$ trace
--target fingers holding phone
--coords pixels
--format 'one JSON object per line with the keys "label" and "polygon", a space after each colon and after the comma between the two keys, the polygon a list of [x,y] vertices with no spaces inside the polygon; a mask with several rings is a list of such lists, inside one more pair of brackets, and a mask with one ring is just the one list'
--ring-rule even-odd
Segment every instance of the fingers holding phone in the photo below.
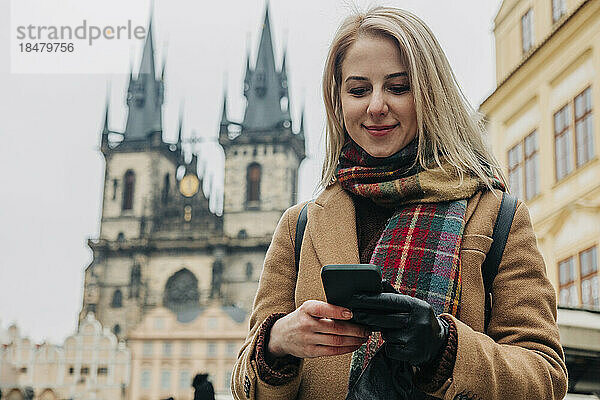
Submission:
{"label": "fingers holding phone", "polygon": [[309,300],[302,304],[298,309],[275,322],[271,330],[267,349],[271,355],[278,357],[289,354],[302,358],[308,358],[338,355],[351,352],[359,348],[367,339],[369,332],[362,327],[346,321],[352,318],[352,312],[346,308],[315,300]]}

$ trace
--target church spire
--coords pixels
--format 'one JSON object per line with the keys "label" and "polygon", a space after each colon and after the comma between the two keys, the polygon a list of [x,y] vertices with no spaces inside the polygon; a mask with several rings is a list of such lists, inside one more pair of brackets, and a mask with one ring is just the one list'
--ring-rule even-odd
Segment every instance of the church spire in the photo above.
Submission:
{"label": "church spire", "polygon": [[108,137],[110,132],[109,125],[109,105],[110,91],[107,91],[107,94],[105,108],[105,113],[103,126],[101,136],[101,149],[102,153],[106,154],[109,149],[109,141]]}
{"label": "church spire", "polygon": [[247,63],[247,68],[244,93],[248,101],[242,125],[243,130],[252,131],[262,131],[277,128],[286,119],[281,107],[281,86],[279,73],[276,69],[269,15],[269,6],[267,2],[258,53],[255,66],[253,72]]}
{"label": "church spire", "polygon": [[155,132],[162,132],[162,109],[164,94],[164,84],[162,78],[156,79],[155,58],[153,40],[153,22],[151,15],[150,19],[138,74],[135,79],[131,76],[128,90],[127,103],[129,109],[124,137],[124,141],[139,141],[146,140],[149,135]]}

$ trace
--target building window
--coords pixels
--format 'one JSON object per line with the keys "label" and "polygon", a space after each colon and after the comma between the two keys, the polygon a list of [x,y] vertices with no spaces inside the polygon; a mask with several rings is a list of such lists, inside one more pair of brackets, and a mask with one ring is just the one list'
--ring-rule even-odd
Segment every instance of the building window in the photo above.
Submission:
{"label": "building window", "polygon": [[597,247],[595,246],[584,251],[579,254],[581,281],[582,304],[585,306],[589,306],[597,308],[600,308],[599,288],[600,283],[598,276],[598,260]]}
{"label": "building window", "polygon": [[207,342],[207,356],[210,357],[216,357],[217,353],[217,343],[215,342]]}
{"label": "building window", "polygon": [[236,357],[237,353],[237,349],[238,349],[235,342],[228,342],[227,344],[226,351],[227,355],[231,357]]}
{"label": "building window", "polygon": [[572,134],[570,127],[570,114],[568,105],[566,105],[554,114],[555,153],[556,173],[556,177],[557,181],[562,179],[573,170],[572,153],[571,145],[573,141]]}
{"label": "building window", "polygon": [[214,317],[211,317],[207,318],[207,329],[212,330],[214,330],[218,328],[218,319]]}
{"label": "building window", "polygon": [[163,355],[167,356],[171,356],[172,354],[172,343],[170,342],[163,342]]}
{"label": "building window", "polygon": [[509,184],[511,191],[517,198],[530,199],[536,196],[540,191],[538,169],[539,163],[537,131],[533,131],[532,133],[526,136],[524,140],[511,148],[508,152]]}
{"label": "building window", "polygon": [[70,366],[68,370],[69,375],[73,375],[74,374],[74,370],[75,370],[73,366]]}
{"label": "building window", "polygon": [[108,373],[108,368],[104,366],[100,367],[98,367],[97,371],[97,375],[107,375]]}
{"label": "building window", "polygon": [[151,356],[153,352],[153,342],[148,341],[143,343],[143,355],[146,356]]}
{"label": "building window", "polygon": [[141,374],[141,385],[142,389],[148,389],[150,388],[151,372],[150,370],[143,370]]}
{"label": "building window", "polygon": [[185,357],[187,357],[191,356],[192,350],[192,343],[188,342],[183,342],[182,344],[181,351],[181,355]]}
{"label": "building window", "polygon": [[19,369],[19,372],[23,374],[27,373],[27,367],[23,367]]}
{"label": "building window", "polygon": [[189,371],[180,371],[179,380],[179,388],[184,389],[188,388],[190,387],[192,382],[191,380],[191,376]]}
{"label": "building window", "polygon": [[162,204],[166,204],[168,201],[170,189],[170,175],[167,173],[164,178],[163,190],[162,195]]}
{"label": "building window", "polygon": [[161,389],[169,389],[170,387],[171,376],[171,372],[167,370],[162,370],[161,373],[161,381],[160,379],[161,385]]}
{"label": "building window", "polygon": [[166,282],[163,301],[164,306],[175,312],[186,310],[197,306],[199,299],[198,280],[192,272],[185,268],[183,268],[171,276]]}
{"label": "building window", "polygon": [[119,324],[116,324],[114,325],[112,330],[115,335],[119,335],[121,331],[121,328]]}
{"label": "building window", "polygon": [[534,40],[533,10],[534,9],[530,9],[522,16],[521,21],[522,46],[523,53],[526,53],[532,48]]}
{"label": "building window", "polygon": [[557,22],[565,13],[566,12],[565,1],[566,0],[552,0],[552,13],[553,23]]}
{"label": "building window", "polygon": [[575,261],[574,257],[570,257],[567,259],[559,262],[559,282],[560,286],[559,291],[559,301],[561,305],[568,306],[577,306],[579,302],[576,281],[576,274]]}
{"label": "building window", "polygon": [[123,199],[122,210],[131,210],[133,206],[133,201],[135,181],[135,175],[132,170],[128,170],[125,174],[124,179],[124,184]]}
{"label": "building window", "polygon": [[116,200],[117,194],[118,181],[117,179],[113,179],[113,190],[112,199],[113,201]]}
{"label": "building window", "polygon": [[111,303],[111,307],[114,308],[121,308],[122,306],[122,293],[120,289],[118,289],[114,291]]}
{"label": "building window", "polygon": [[592,109],[591,88],[588,87],[574,99],[575,117],[575,130],[577,165],[579,167],[592,159],[594,155],[594,139],[592,115]]}
{"label": "building window", "polygon": [[260,199],[261,168],[261,167],[258,163],[253,163],[248,166],[247,171],[247,183],[246,181],[247,189],[247,206],[254,206],[257,204],[251,204],[251,202],[258,202]]}
{"label": "building window", "polygon": [[248,262],[246,265],[246,279],[249,280],[252,278],[253,271],[253,267],[252,263]]}
{"label": "building window", "polygon": [[88,375],[89,373],[89,367],[82,367],[80,371],[80,373],[83,377],[83,375]]}
{"label": "building window", "polygon": [[[556,178],[559,181],[573,171],[575,167],[583,166],[595,156],[592,111],[591,89],[589,86],[572,100],[574,112],[571,111],[571,101],[554,114]],[[573,127],[574,125],[575,135],[573,135]]]}

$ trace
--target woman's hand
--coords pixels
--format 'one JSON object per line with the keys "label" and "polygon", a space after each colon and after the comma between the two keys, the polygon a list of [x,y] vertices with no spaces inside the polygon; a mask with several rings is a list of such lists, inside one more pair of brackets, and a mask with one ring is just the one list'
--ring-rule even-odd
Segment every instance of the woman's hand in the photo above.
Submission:
{"label": "woman's hand", "polygon": [[355,351],[366,341],[370,332],[363,327],[346,321],[352,318],[352,313],[348,309],[317,300],[308,300],[293,312],[276,321],[271,329],[267,350],[271,356],[279,357],[289,354],[301,358],[309,358],[339,355]]}
{"label": "woman's hand", "polygon": [[436,316],[432,307],[426,302],[413,297],[396,293],[380,293],[378,294],[358,294],[353,296],[350,305],[354,311],[354,318],[358,323],[363,324],[376,331],[381,331],[383,338],[386,342],[386,354],[391,358],[408,362],[413,365],[418,366],[423,365],[435,359],[447,341],[449,326],[448,322]]}

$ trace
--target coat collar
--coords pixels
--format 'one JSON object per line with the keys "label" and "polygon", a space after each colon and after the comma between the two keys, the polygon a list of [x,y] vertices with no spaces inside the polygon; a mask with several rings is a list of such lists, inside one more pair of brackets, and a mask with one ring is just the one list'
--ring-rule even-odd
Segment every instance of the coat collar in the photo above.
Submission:
{"label": "coat collar", "polygon": [[354,202],[348,193],[336,182],[325,189],[323,193],[319,195],[312,206],[308,208],[308,227],[314,248],[322,266],[329,264],[356,264],[360,262],[359,257],[356,230],[356,220]]}

